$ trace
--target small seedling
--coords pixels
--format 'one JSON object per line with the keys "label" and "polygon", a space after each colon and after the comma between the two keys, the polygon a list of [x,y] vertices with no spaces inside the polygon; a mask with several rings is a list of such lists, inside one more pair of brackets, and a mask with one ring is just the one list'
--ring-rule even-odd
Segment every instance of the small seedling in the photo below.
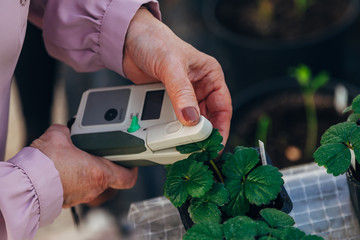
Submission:
{"label": "small seedling", "polygon": [[326,72],[322,72],[313,77],[311,71],[307,66],[302,64],[292,70],[291,76],[295,78],[300,86],[302,95],[303,97],[306,114],[307,123],[306,142],[305,146],[304,153],[305,158],[310,159],[312,155],[316,148],[317,142],[318,124],[316,111],[315,98],[315,94],[317,90],[328,82],[329,78],[328,74]]}
{"label": "small seedling", "polygon": [[259,118],[257,123],[256,134],[256,139],[261,140],[266,146],[266,142],[270,126],[271,126],[271,122],[272,122],[270,117],[266,114],[262,114]]}

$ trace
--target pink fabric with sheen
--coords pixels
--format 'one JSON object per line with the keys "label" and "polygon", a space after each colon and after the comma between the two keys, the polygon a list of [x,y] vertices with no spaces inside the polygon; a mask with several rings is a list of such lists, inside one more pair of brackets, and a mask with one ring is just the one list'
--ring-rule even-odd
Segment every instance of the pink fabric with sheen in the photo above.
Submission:
{"label": "pink fabric with sheen", "polygon": [[[52,161],[38,150],[28,147],[21,150],[18,154],[8,161],[4,162],[8,120],[11,79],[19,56],[24,39],[28,15],[30,20],[43,29],[44,38],[48,50],[52,55],[78,70],[85,71],[92,71],[104,68],[108,68],[122,74],[123,47],[127,28],[132,18],[139,7],[144,4],[151,10],[155,17],[160,18],[159,8],[156,0],[31,0],[31,7],[29,8],[30,0],[0,0],[0,7],[0,101],[0,240],[25,240],[32,239],[39,227],[50,223],[61,213],[63,198],[63,190],[59,175]],[[26,3],[21,5],[21,1]]]}
{"label": "pink fabric with sheen", "polygon": [[[51,21],[44,21],[43,27],[44,33],[44,40],[50,54],[57,57],[61,60],[69,63],[78,71],[95,71],[103,68],[107,68],[124,75],[122,65],[124,40],[128,26],[138,8],[146,2],[143,0],[92,0],[85,1],[77,0],[64,0],[60,1],[56,0],[49,0],[50,4],[46,7],[45,18],[51,19]],[[156,2],[154,1],[146,4],[156,17],[160,18]],[[81,36],[80,38],[70,37],[75,34]],[[69,9],[76,9],[76,11],[69,11]]]}
{"label": "pink fabric with sheen", "polygon": [[[55,168],[53,162],[38,150],[33,148],[28,147],[23,149],[14,157],[6,162],[0,162],[0,209],[2,213],[3,219],[0,219],[0,239],[32,239],[39,227],[50,223],[60,214],[63,200],[63,194],[61,182],[58,173]],[[2,223],[4,218],[6,225],[6,232]],[[8,236],[4,235],[7,231]]]}

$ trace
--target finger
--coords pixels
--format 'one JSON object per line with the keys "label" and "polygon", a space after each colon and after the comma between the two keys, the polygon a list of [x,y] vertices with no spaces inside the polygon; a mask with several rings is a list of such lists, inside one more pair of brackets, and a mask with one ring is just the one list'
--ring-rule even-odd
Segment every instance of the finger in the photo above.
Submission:
{"label": "finger", "polygon": [[132,188],[135,184],[137,179],[138,173],[138,168],[130,168],[132,169],[127,168],[117,165],[116,164],[106,160],[106,163],[110,169],[109,186],[110,187],[116,189],[128,189]]}
{"label": "finger", "polygon": [[223,144],[225,145],[229,135],[230,126],[232,115],[232,107],[231,98],[228,89],[225,87],[217,89],[219,90],[211,93],[207,98],[206,102],[209,119],[213,125],[213,127],[218,129],[220,133],[223,137]]}
{"label": "finger", "polygon": [[[161,79],[164,84],[173,106],[176,115],[179,121],[185,125],[190,126],[195,125],[199,122],[200,118],[200,111],[195,93],[192,85],[185,70],[181,68],[175,69],[168,69],[167,73]],[[170,66],[182,66],[178,64],[174,64]]]}
{"label": "finger", "polygon": [[46,133],[50,133],[50,134],[54,132],[61,133],[67,138],[70,139],[70,129],[66,126],[59,124],[54,124],[50,126],[45,132]]}

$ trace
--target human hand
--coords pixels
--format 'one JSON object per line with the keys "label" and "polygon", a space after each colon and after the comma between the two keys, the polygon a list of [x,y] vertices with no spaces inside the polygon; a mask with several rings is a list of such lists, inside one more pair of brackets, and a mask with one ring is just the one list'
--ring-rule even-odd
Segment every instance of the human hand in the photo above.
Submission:
{"label": "human hand", "polygon": [[63,207],[66,208],[82,203],[88,203],[96,198],[108,188],[123,189],[134,187],[137,177],[138,168],[129,169],[118,166],[103,158],[91,155],[75,147],[71,142],[69,129],[65,126],[59,125],[52,125],[42,136],[34,141],[30,146],[38,149],[53,161],[55,166],[59,173],[63,188],[63,194],[64,198]]}
{"label": "human hand", "polygon": [[213,58],[199,51],[179,38],[165,25],[154,17],[147,9],[141,8],[136,13],[129,26],[125,43],[123,67],[125,75],[136,84],[141,84],[159,81],[163,82],[171,100],[178,119],[185,125],[195,125],[199,120],[199,113],[208,119],[224,138],[223,143],[225,145],[229,132],[232,109],[230,94],[225,82],[223,72],[219,63]]}

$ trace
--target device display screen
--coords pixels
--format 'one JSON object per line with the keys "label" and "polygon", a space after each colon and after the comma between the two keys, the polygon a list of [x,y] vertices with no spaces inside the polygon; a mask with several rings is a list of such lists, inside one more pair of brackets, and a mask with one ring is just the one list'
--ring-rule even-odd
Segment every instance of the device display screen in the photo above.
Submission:
{"label": "device display screen", "polygon": [[157,90],[155,91],[149,91],[146,93],[144,105],[141,117],[141,120],[146,120],[159,119],[160,117],[163,101],[165,90]]}

